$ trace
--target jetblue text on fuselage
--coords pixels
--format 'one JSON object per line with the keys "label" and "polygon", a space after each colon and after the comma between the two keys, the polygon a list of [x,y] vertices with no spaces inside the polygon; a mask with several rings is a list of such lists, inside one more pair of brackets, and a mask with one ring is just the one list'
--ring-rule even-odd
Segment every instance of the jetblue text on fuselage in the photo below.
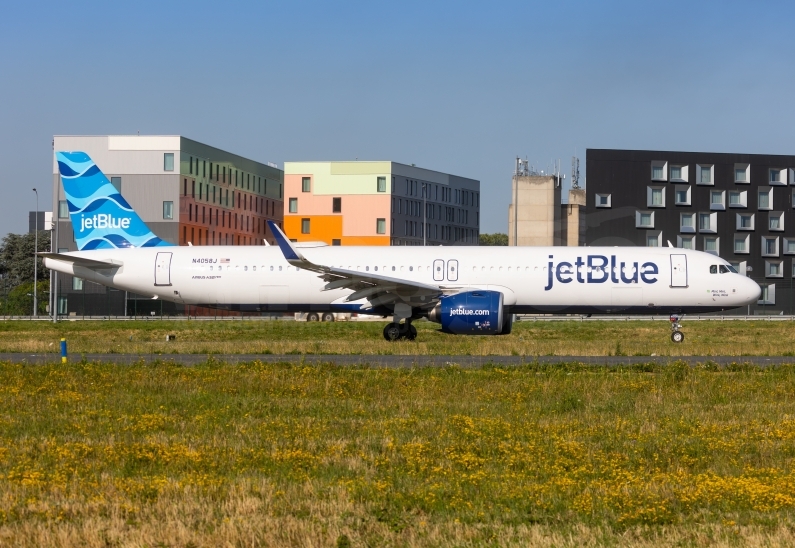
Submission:
{"label": "jetblue text on fuselage", "polygon": [[130,228],[131,218],[126,217],[122,218],[115,217],[110,214],[97,214],[90,217],[81,216],[81,233],[87,229],[106,229],[110,228],[125,229]]}
{"label": "jetblue text on fuselage", "polygon": [[657,283],[657,278],[652,276],[659,274],[659,267],[654,262],[645,262],[638,269],[638,262],[627,263],[617,261],[615,254],[609,257],[600,255],[587,255],[584,261],[582,257],[577,257],[574,264],[564,261],[559,262],[555,265],[551,254],[548,266],[548,283],[544,291],[551,291],[555,278],[559,283],[566,284],[573,282],[580,283],[604,283],[609,281],[615,284],[622,283],[628,284],[637,283],[639,278],[643,283],[652,284]]}

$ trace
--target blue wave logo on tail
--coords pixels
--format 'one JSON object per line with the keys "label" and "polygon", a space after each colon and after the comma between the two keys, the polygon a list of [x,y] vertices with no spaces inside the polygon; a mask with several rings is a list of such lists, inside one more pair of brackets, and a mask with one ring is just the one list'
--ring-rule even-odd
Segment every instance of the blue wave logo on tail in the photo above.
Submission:
{"label": "blue wave logo on tail", "polygon": [[159,239],[146,225],[86,153],[82,152],[55,152],[78,248],[84,250],[115,248],[168,246],[174,245]]}

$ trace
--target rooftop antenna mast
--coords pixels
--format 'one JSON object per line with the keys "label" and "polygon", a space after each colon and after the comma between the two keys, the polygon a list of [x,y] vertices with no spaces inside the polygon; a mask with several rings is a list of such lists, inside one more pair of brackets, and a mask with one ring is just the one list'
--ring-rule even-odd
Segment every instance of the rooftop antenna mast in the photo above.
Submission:
{"label": "rooftop antenna mast", "polygon": [[572,183],[571,188],[573,190],[580,190],[579,181],[579,158],[573,155],[572,159],[571,178]]}

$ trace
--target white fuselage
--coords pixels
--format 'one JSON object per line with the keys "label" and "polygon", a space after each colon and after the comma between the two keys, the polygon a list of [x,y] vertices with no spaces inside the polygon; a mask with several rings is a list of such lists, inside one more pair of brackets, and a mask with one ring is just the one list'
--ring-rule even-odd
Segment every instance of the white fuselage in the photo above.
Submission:
{"label": "white fuselage", "polygon": [[[505,305],[515,313],[551,312],[564,313],[680,313],[730,309],[755,303],[761,290],[755,282],[737,273],[710,273],[710,266],[729,265],[725,260],[707,253],[673,248],[587,247],[300,247],[302,253],[313,263],[440,286],[447,294],[472,288],[503,292]],[[243,310],[278,311],[347,311],[383,314],[385,309],[368,309],[367,300],[345,302],[351,289],[324,290],[325,283],[317,273],[290,266],[278,247],[203,246],[115,249],[72,252],[65,255],[122,263],[117,269],[95,270],[47,257],[46,267],[121,290],[180,303]]]}

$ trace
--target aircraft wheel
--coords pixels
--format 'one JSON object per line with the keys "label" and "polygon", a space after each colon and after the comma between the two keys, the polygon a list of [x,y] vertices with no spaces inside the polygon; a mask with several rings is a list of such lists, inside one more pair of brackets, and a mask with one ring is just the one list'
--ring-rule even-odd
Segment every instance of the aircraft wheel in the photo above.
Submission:
{"label": "aircraft wheel", "polygon": [[387,324],[384,329],[383,334],[385,340],[392,342],[400,339],[402,334],[401,333],[400,325],[394,322]]}
{"label": "aircraft wheel", "polygon": [[684,339],[684,335],[685,334],[680,331],[673,331],[671,335],[671,340],[676,343],[681,343]]}
{"label": "aircraft wheel", "polygon": [[335,321],[335,318],[333,313],[327,312],[322,315],[322,321],[327,322],[331,322]]}
{"label": "aircraft wheel", "polygon": [[319,314],[315,313],[308,313],[307,316],[307,322],[316,322],[320,320]]}
{"label": "aircraft wheel", "polygon": [[404,337],[408,340],[415,340],[417,336],[417,329],[413,325],[409,324],[408,329],[404,335]]}

